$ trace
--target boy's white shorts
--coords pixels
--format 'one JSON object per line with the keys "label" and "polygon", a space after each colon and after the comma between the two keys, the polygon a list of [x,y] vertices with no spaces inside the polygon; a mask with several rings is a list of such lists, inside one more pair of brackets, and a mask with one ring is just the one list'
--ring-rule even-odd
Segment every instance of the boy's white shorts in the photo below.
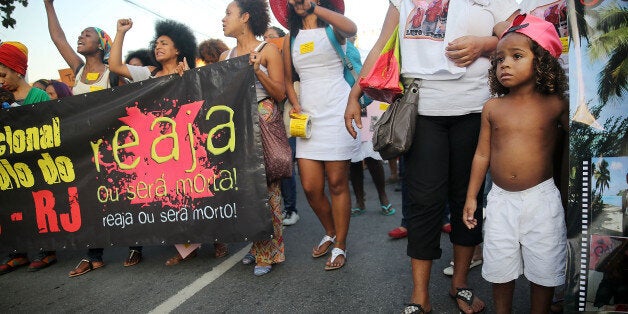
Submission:
{"label": "boy's white shorts", "polygon": [[505,283],[516,279],[523,273],[529,281],[542,286],[553,287],[563,284],[565,280],[566,258],[566,228],[564,218],[564,212],[561,202],[560,194],[554,183],[552,178],[526,190],[515,192],[506,191],[494,184],[489,194],[484,225],[484,236],[482,276],[488,281],[494,283]]}

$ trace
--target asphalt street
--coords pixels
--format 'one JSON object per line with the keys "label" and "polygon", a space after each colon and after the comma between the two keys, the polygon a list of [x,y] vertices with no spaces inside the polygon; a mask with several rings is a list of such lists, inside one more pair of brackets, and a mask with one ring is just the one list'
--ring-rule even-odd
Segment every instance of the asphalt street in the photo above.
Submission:
{"label": "asphalt street", "polygon": [[[218,259],[213,257],[213,247],[210,243],[202,246],[198,257],[174,266],[165,266],[164,262],[176,252],[172,246],[149,246],[144,248],[144,260],[136,266],[126,268],[122,265],[128,250],[125,246],[105,249],[104,259],[106,266],[78,277],[68,278],[68,273],[84,256],[86,250],[59,250],[57,264],[37,272],[27,272],[25,267],[0,277],[0,311],[4,313],[144,313],[148,312],[201,313],[284,313],[288,312],[307,313],[401,313],[411,293],[412,285],[409,259],[406,255],[406,239],[394,240],[387,236],[388,231],[399,225],[401,216],[401,194],[394,191],[394,185],[387,185],[388,195],[397,212],[394,216],[384,216],[380,214],[376,191],[369,175],[365,172],[365,188],[367,195],[367,211],[363,215],[352,218],[348,240],[347,263],[343,268],[333,271],[324,271],[326,257],[315,259],[311,257],[311,249],[325,233],[309,207],[299,184],[297,200],[300,219],[295,225],[284,228],[286,261],[274,267],[271,273],[261,277],[253,276],[253,266],[240,264],[240,260],[248,250],[249,243],[231,243],[229,256]],[[447,234],[442,233],[443,258],[434,262],[430,284],[433,313],[458,313],[456,303],[447,295],[451,279],[441,272],[451,261],[452,247]],[[490,284],[481,278],[479,266],[470,271],[469,282],[475,293],[487,303],[485,313],[493,313]],[[515,313],[529,312],[529,293],[527,281],[519,278],[515,294]],[[36,252],[28,252],[32,258]]]}

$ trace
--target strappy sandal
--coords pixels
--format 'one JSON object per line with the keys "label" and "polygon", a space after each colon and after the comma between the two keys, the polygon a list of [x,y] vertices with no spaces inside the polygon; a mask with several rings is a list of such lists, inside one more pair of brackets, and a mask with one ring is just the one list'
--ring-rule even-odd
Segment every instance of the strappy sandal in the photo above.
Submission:
{"label": "strappy sandal", "polygon": [[93,262],[86,259],[82,259],[76,267],[69,273],[69,277],[74,277],[82,275],[90,271],[100,268],[104,266],[104,262],[100,262],[99,266],[97,263],[95,266]]}
{"label": "strappy sandal", "polygon": [[133,266],[141,262],[142,258],[142,252],[132,249],[129,251],[129,255],[125,261],[123,265],[126,267]]}
{"label": "strappy sandal", "polygon": [[325,249],[324,252],[315,253],[315,252],[312,253],[312,257],[317,258],[323,256],[327,254],[331,247],[335,242],[336,236],[331,237],[327,235],[325,235],[315,249],[315,251],[320,251],[321,247],[327,242],[329,242],[329,243]]}
{"label": "strappy sandal", "polygon": [[[335,270],[343,267],[346,263],[347,262],[346,251],[339,248],[333,248],[329,262],[330,265],[326,265],[325,268],[326,271],[333,270]],[[337,266],[332,265],[336,259],[336,258],[341,255],[344,257],[344,261],[341,265]]]}
{"label": "strappy sandal", "polygon": [[197,256],[198,249],[194,249],[189,255],[187,255],[184,259],[178,252],[177,255],[167,260],[165,264],[167,266],[172,266],[180,263],[181,262],[186,261],[193,258]]}

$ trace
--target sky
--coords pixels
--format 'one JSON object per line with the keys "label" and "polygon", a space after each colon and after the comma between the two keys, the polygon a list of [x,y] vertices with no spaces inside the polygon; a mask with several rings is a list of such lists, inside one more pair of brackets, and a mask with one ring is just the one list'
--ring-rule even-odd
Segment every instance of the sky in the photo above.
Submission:
{"label": "sky", "polygon": [[[176,20],[185,23],[194,31],[198,43],[209,38],[220,38],[230,47],[235,46],[235,39],[223,37],[221,20],[224,16],[225,9],[232,0],[109,0],[105,1],[85,0],[56,0],[54,3],[60,23],[71,46],[75,47],[78,36],[83,29],[90,26],[97,26],[106,31],[113,38],[115,36],[117,20],[121,18],[133,18],[133,28],[126,34],[123,50],[123,56],[129,51],[147,47],[154,34],[154,23],[163,18]],[[31,0],[26,8],[17,4],[13,16],[18,21],[14,29],[0,27],[0,40],[5,41],[19,41],[25,44],[29,50],[27,81],[32,82],[42,78],[55,79],[59,78],[58,69],[68,68],[49,36],[43,0]],[[358,25],[358,40],[355,44],[363,51],[368,51],[376,41],[388,7],[388,0],[345,0],[345,15],[353,20]],[[271,25],[280,25],[271,13]]]}

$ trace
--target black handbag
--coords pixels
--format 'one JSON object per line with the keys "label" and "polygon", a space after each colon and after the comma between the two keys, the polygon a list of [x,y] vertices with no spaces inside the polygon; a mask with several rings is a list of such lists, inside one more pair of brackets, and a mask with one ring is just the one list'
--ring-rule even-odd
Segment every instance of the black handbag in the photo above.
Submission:
{"label": "black handbag", "polygon": [[395,100],[382,115],[378,121],[374,124],[373,141],[373,149],[381,154],[382,159],[387,160],[395,158],[408,151],[411,146],[413,141],[415,128],[418,109],[417,109],[419,98],[419,84],[420,80],[415,79],[405,91],[402,97]]}

